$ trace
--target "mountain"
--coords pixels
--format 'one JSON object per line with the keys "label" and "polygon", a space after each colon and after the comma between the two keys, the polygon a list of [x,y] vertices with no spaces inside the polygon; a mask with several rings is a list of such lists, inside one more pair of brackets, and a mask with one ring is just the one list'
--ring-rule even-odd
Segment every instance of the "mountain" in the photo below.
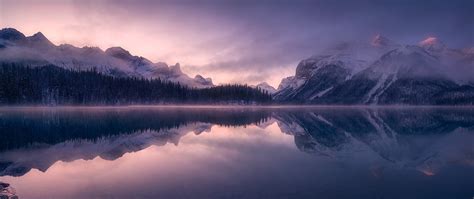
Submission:
{"label": "mountain", "polygon": [[441,41],[438,38],[434,37],[429,37],[419,42],[419,46],[420,46],[427,50],[428,51],[442,51],[446,49],[446,45]]}
{"label": "mountain", "polygon": [[278,90],[276,89],[272,86],[270,85],[266,82],[261,82],[263,83],[259,83],[259,84],[253,87],[258,88],[259,88],[263,90],[264,91],[268,92],[269,94],[273,94]]}
{"label": "mountain", "polygon": [[24,65],[35,66],[53,65],[68,69],[79,71],[94,70],[104,74],[119,77],[137,77],[149,79],[154,79],[158,78],[165,80],[176,82],[193,87],[202,88],[213,86],[211,78],[204,78],[199,75],[194,78],[192,78],[182,72],[178,63],[170,66],[162,62],[155,63],[143,57],[133,55],[128,51],[120,47],[113,47],[109,48],[104,51],[96,47],[84,47],[80,48],[67,44],[55,45],[51,42],[40,32],[28,37],[22,33],[12,28],[5,28],[0,30],[0,62],[7,63],[20,63]]}
{"label": "mountain", "polygon": [[369,44],[360,43],[350,44],[346,43],[319,55],[313,56],[300,62],[297,66],[295,76],[288,77],[282,80],[278,90],[273,97],[277,102],[292,103],[340,104],[474,104],[474,55],[470,50],[451,49],[436,38],[430,37],[415,45],[400,45],[385,37],[377,34]]}
{"label": "mountain", "polygon": [[400,45],[390,39],[380,34],[378,34],[372,38],[371,45],[372,46],[380,48],[394,47],[398,47]]}
{"label": "mountain", "polygon": [[318,55],[313,56],[300,62],[297,66],[295,76],[288,77],[282,80],[278,90],[274,95],[275,101],[305,103],[310,102],[321,97],[331,90],[337,85],[341,84],[368,67],[376,58],[397,47],[393,42],[382,36],[378,35],[369,43],[350,43],[346,42],[335,46]]}

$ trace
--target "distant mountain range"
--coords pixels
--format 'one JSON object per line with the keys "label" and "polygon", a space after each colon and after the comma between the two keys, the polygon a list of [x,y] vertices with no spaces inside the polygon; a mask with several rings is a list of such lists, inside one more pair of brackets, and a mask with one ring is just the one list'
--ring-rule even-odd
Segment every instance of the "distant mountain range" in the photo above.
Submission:
{"label": "distant mountain range", "polygon": [[40,32],[28,37],[15,29],[11,28],[5,28],[0,31],[0,62],[17,63],[32,66],[36,66],[53,65],[72,70],[81,71],[93,69],[103,74],[121,77],[130,77],[157,78],[183,84],[192,87],[203,88],[215,86],[210,78],[205,78],[200,75],[191,78],[181,71],[179,63],[169,66],[163,62],[154,63],[144,57],[131,55],[130,52],[120,47],[113,47],[109,48],[104,51],[97,47],[84,47],[80,48],[67,44],[55,45],[51,42]]}
{"label": "distant mountain range", "polygon": [[[277,90],[264,82],[252,87],[268,92],[273,95],[275,103],[296,104],[401,104],[424,105],[459,105],[474,104],[474,48],[456,49],[449,48],[442,42],[434,37],[430,37],[416,44],[410,45],[399,44],[381,35],[376,35],[371,42],[348,42],[337,45],[330,49],[302,61],[297,66],[295,75],[283,79]],[[33,67],[37,66],[54,65],[68,70],[79,71],[94,70],[102,74],[118,77],[139,77],[147,79],[159,79],[197,88],[208,88],[214,86],[212,80],[198,75],[192,78],[182,72],[178,63],[170,66],[162,62],[154,63],[143,57],[131,55],[128,51],[120,47],[111,47],[104,51],[96,47],[85,47],[79,48],[68,44],[54,45],[40,32],[28,37],[13,28],[5,28],[0,31],[0,63],[16,63]]]}
{"label": "distant mountain range", "polygon": [[378,34],[370,43],[344,43],[319,55],[313,56],[300,62],[297,67],[295,75],[282,80],[277,91],[274,95],[274,99],[279,102],[288,103],[333,104],[474,104],[474,48],[460,49],[451,49],[436,38],[430,37],[416,45],[400,45]]}

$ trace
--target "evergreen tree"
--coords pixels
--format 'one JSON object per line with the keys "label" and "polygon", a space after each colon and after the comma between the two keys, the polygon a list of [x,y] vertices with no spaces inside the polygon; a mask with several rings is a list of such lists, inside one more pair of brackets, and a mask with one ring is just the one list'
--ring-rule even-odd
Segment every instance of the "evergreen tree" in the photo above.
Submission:
{"label": "evergreen tree", "polygon": [[3,63],[0,68],[0,104],[37,104],[54,105],[58,104],[67,105],[79,105],[84,104],[97,105],[106,104],[110,105],[129,104],[170,104],[175,103],[198,104],[255,104],[271,103],[271,96],[265,91],[263,91],[259,88],[255,89],[245,85],[224,85],[201,89],[191,88],[180,84],[159,79],[146,79],[134,77],[125,77],[121,78],[100,74],[96,70],[78,71],[67,70],[51,65],[36,67],[21,66],[14,64],[7,64]]}

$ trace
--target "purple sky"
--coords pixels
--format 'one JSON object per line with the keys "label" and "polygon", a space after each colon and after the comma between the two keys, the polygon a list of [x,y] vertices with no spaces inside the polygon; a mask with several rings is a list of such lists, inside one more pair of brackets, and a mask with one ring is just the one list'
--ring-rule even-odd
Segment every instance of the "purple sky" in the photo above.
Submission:
{"label": "purple sky", "polygon": [[0,0],[0,27],[14,27],[29,36],[41,30],[54,44],[69,43],[79,46],[98,46],[104,49],[113,46],[122,46],[134,54],[144,56],[155,62],[162,61],[172,64],[180,62],[184,71],[191,75],[200,74],[213,78],[216,83],[234,82],[255,84],[261,81],[266,81],[276,87],[283,77],[293,75],[297,63],[336,42],[347,41],[368,41],[376,34],[381,34],[401,43],[415,43],[429,36],[435,36],[451,47],[474,47],[474,0],[468,0],[369,0],[356,1],[342,0],[315,0],[311,1],[297,0],[177,0],[160,1],[142,0],[127,1],[105,0]]}

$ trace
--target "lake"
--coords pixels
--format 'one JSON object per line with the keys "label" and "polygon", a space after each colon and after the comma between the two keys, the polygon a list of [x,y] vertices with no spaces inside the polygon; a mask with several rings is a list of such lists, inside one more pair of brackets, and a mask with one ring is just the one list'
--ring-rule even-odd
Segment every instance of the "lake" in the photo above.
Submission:
{"label": "lake", "polygon": [[149,198],[310,198],[444,198],[472,198],[474,194],[474,108],[470,107],[301,107],[190,107],[137,106],[133,107],[34,107],[0,108],[0,181],[10,184],[20,199]]}

